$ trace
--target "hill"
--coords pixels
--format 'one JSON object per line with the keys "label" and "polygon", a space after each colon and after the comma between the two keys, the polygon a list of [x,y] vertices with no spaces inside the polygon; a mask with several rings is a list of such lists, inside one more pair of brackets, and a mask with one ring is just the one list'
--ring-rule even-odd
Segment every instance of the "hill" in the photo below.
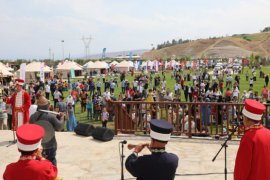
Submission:
{"label": "hill", "polygon": [[219,38],[201,39],[182,44],[179,44],[157,50],[153,50],[145,53],[141,56],[145,59],[165,58],[169,58],[173,56],[177,57],[190,56],[188,57],[199,58],[203,56],[210,58],[217,58],[221,57],[225,58],[234,57],[246,57],[253,53],[262,57],[270,57],[270,32],[260,32],[262,33],[248,34],[237,34],[229,37]]}

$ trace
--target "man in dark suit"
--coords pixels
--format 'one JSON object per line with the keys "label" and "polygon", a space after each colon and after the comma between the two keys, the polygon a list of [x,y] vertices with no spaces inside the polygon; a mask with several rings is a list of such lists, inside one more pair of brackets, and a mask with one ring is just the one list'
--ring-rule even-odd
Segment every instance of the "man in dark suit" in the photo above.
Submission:
{"label": "man in dark suit", "polygon": [[[173,126],[165,120],[150,120],[150,126],[151,130],[150,133],[151,141],[150,145],[146,144],[140,144],[135,147],[133,152],[127,159],[125,164],[126,168],[133,176],[137,177],[137,180],[174,180],[176,170],[178,166],[178,157],[174,154],[166,152],[165,147],[170,138],[171,133],[173,129]],[[149,155],[139,156],[138,155],[141,151],[147,145],[152,154]]]}

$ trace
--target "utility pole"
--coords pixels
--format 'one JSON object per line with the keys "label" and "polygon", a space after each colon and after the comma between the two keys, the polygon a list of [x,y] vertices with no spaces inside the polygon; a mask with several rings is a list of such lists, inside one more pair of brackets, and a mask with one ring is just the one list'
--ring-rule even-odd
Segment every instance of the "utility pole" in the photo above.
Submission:
{"label": "utility pole", "polygon": [[63,60],[65,60],[64,47],[64,40],[61,40],[62,46],[62,54],[63,58],[62,56]]}
{"label": "utility pole", "polygon": [[83,41],[85,48],[85,59],[87,59],[87,58],[90,53],[89,48],[91,41],[93,38],[92,39],[91,34],[89,37],[85,37],[83,36],[81,40]]}
{"label": "utility pole", "polygon": [[51,48],[49,48],[49,59],[50,61],[52,56],[51,55]]}

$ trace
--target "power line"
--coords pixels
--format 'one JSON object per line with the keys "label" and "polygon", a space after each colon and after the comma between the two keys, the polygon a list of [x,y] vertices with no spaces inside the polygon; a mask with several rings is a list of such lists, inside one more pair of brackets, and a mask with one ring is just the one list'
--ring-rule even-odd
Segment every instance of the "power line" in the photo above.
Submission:
{"label": "power line", "polygon": [[85,37],[83,36],[81,40],[83,41],[85,48],[85,59],[87,59],[87,58],[90,53],[89,48],[91,41],[93,38],[92,39],[91,34],[89,37]]}

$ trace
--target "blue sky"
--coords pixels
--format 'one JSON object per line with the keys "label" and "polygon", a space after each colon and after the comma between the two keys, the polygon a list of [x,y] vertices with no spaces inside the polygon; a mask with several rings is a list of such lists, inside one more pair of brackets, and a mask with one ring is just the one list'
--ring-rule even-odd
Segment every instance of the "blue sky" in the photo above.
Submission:
{"label": "blue sky", "polygon": [[91,35],[93,39],[90,46],[90,54],[100,53],[105,46],[109,52],[136,49],[150,49],[152,44],[156,45],[167,40],[183,38],[188,39],[206,38],[210,36],[221,36],[230,35],[238,33],[251,33],[258,32],[267,26],[270,26],[270,0],[156,0],[0,0],[0,59],[16,59],[20,58],[31,59],[41,59],[49,57],[49,48],[52,49],[55,59],[62,59],[62,51],[61,40],[64,40],[64,49],[66,58],[70,52],[72,58],[84,56],[84,47],[81,37]]}

